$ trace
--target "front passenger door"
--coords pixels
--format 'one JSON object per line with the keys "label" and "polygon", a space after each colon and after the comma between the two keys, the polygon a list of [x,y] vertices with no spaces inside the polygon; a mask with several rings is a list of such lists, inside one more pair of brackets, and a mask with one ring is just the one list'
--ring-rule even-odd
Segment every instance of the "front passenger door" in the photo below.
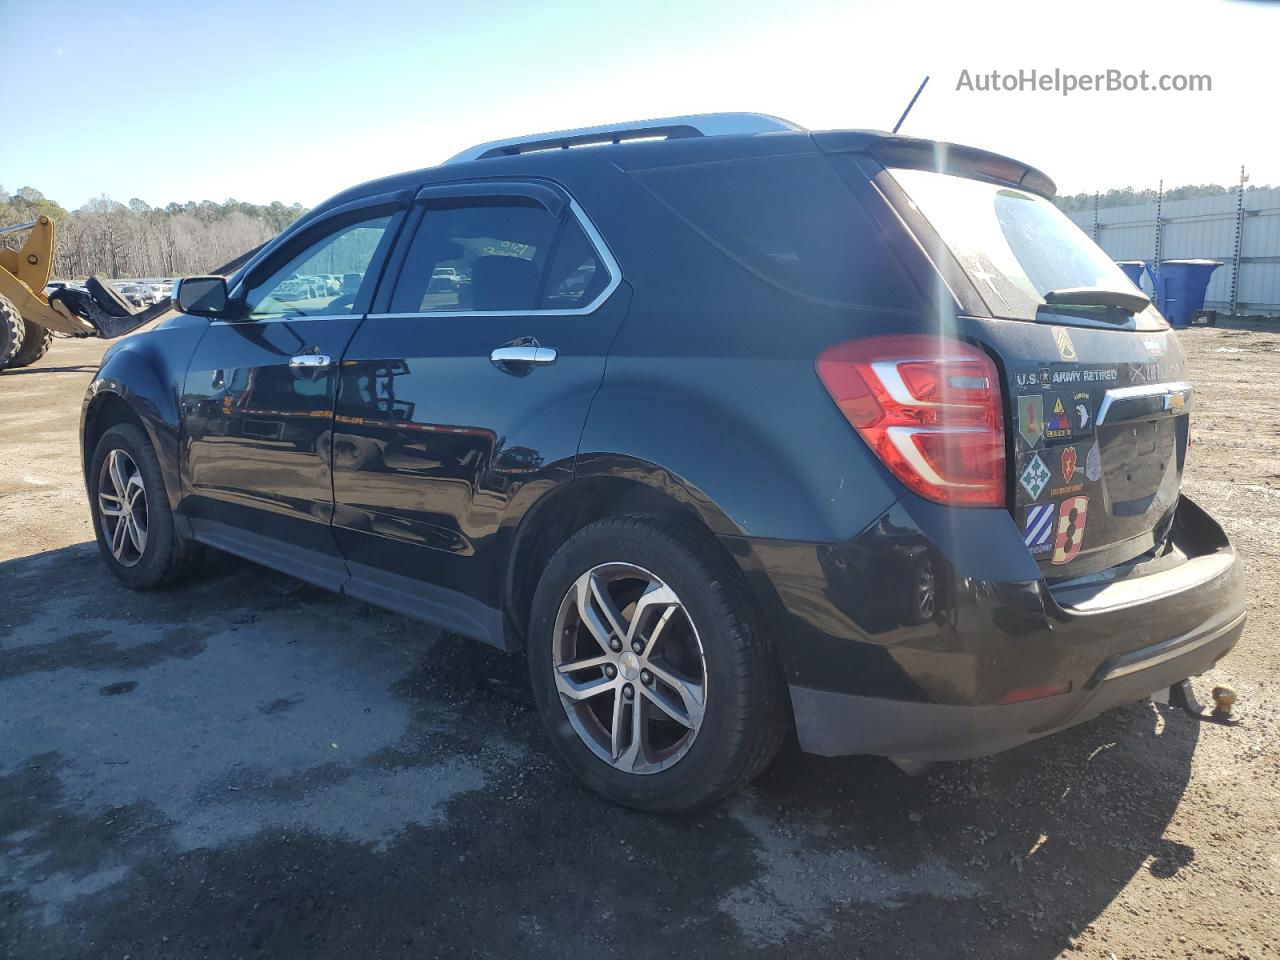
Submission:
{"label": "front passenger door", "polygon": [[307,228],[251,273],[233,294],[232,319],[212,321],[193,357],[184,386],[184,511],[199,539],[332,589],[346,581],[346,570],[332,535],[331,430],[338,364],[351,337],[368,308],[386,250],[403,214],[398,200],[381,199],[344,206]]}

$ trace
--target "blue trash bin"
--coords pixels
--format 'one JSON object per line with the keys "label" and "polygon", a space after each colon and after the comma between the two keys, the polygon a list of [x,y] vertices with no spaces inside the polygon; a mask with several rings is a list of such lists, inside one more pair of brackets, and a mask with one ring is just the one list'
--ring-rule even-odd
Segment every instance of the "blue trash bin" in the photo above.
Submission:
{"label": "blue trash bin", "polygon": [[1124,260],[1120,261],[1115,261],[1117,265],[1133,283],[1137,287],[1141,290],[1141,279],[1146,265],[1145,261],[1139,260]]}
{"label": "blue trash bin", "polygon": [[1202,259],[1163,260],[1158,273],[1157,307],[1173,327],[1188,327],[1194,313],[1203,308],[1208,284],[1214,271],[1223,264],[1219,261]]}

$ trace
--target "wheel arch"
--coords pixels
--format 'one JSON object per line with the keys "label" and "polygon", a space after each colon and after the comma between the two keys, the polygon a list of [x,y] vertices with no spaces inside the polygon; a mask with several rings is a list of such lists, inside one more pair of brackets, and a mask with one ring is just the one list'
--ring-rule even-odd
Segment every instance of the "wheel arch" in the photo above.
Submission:
{"label": "wheel arch", "polygon": [[89,465],[98,442],[107,429],[118,423],[131,422],[141,427],[155,450],[160,464],[170,508],[176,510],[180,491],[180,479],[178,471],[178,446],[180,431],[180,418],[175,390],[165,385],[151,363],[132,350],[112,350],[85,395],[81,421],[82,468],[87,483]]}
{"label": "wheel arch", "polygon": [[505,617],[509,629],[508,646],[512,650],[523,648],[534,592],[548,560],[563,543],[588,524],[613,516],[639,514],[658,517],[701,531],[735,570],[739,565],[719,541],[718,534],[738,532],[726,515],[705,495],[658,465],[627,458],[611,456],[580,458],[576,478],[551,489],[526,510],[513,537],[507,559],[503,601]]}

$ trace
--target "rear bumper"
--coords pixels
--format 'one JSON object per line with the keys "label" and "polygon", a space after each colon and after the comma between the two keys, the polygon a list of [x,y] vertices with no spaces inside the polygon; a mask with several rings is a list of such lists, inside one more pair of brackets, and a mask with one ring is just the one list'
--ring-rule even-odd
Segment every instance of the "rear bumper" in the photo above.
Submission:
{"label": "rear bumper", "polygon": [[1243,629],[1245,615],[1242,611],[1230,621],[1104,662],[1100,680],[1090,689],[1028,702],[1000,705],[964,706],[898,701],[792,686],[790,690],[800,744],[806,752],[822,755],[875,754],[923,761],[968,759],[995,753],[1089,720],[1111,708],[1131,703],[1206,671],[1235,645]]}
{"label": "rear bumper", "polygon": [[[790,689],[799,743],[806,751],[823,755],[876,754],[918,760],[964,759],[993,753],[1073,725],[1209,670],[1237,642],[1246,620],[1241,566],[1219,524],[1184,496],[1176,509],[1165,554],[1066,583],[1044,581],[1010,516],[1004,511],[949,510],[916,500],[899,502],[859,536],[841,545],[759,541],[730,544],[765,611]],[[935,585],[932,604],[918,604],[921,572]]]}

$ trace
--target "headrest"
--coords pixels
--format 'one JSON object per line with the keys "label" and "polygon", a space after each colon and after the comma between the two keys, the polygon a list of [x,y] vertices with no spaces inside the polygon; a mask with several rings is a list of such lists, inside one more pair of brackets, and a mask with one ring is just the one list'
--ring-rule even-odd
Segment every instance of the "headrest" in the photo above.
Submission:
{"label": "headrest", "polygon": [[480,257],[472,262],[471,283],[473,309],[483,311],[533,309],[540,272],[538,265],[530,261],[515,257],[490,255]]}

